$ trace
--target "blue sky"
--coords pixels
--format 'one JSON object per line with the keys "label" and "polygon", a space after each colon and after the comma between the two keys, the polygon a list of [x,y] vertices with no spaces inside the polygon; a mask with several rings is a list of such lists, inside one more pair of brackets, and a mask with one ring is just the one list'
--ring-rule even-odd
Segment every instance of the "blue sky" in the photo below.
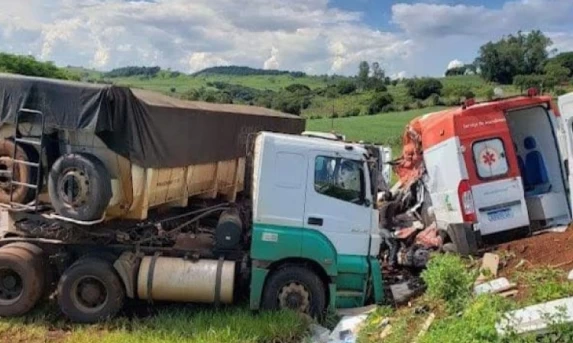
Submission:
{"label": "blue sky", "polygon": [[360,60],[377,61],[393,76],[441,75],[450,66],[473,61],[481,44],[510,33],[540,29],[550,36],[559,51],[573,51],[573,0],[489,0],[485,1],[425,0],[386,1],[382,0],[84,0],[30,0],[22,1],[0,0],[0,51],[33,55],[43,60],[51,60],[60,65],[79,65],[104,70],[127,65],[156,65],[186,72],[193,72],[209,66],[234,64],[262,68],[300,70],[313,74],[355,74]]}

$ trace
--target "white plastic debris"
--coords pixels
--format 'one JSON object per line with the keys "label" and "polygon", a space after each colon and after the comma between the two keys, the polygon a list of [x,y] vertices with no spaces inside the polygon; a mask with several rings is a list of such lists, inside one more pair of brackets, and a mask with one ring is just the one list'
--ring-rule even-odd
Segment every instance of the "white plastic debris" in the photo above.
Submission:
{"label": "white plastic debris", "polygon": [[568,280],[573,280],[573,270],[571,270],[568,275]]}
{"label": "white plastic debris", "polygon": [[311,334],[311,338],[310,339],[312,343],[328,343],[330,332],[331,331],[321,325],[315,324],[311,324],[310,327]]}
{"label": "white plastic debris", "polygon": [[530,306],[517,310],[506,313],[501,321],[496,324],[496,330],[501,335],[505,335],[513,333],[517,334],[530,333],[536,333],[540,334],[545,332],[549,326],[556,324],[573,323],[573,297],[561,299],[540,304]]}
{"label": "white plastic debris", "polygon": [[352,343],[356,342],[358,335],[359,330],[361,329],[362,325],[369,315],[365,314],[360,314],[362,315],[350,316],[344,316],[336,326],[332,332],[329,337],[328,343]]}
{"label": "white plastic debris", "polygon": [[496,279],[483,283],[474,286],[474,293],[477,295],[489,293],[498,293],[503,291],[508,290],[515,286],[510,283],[507,278],[504,277]]}

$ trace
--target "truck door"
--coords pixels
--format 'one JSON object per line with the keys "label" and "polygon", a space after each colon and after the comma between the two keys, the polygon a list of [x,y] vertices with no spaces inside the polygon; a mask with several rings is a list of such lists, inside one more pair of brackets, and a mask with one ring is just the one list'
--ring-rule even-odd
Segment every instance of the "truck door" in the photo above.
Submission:
{"label": "truck door", "polygon": [[[573,93],[569,93],[558,98],[558,105],[562,120],[565,135],[566,155],[563,157],[566,158],[566,167],[565,165],[569,187],[569,204],[573,207],[573,186]],[[570,209],[573,213],[573,208]]]}
{"label": "truck door", "polygon": [[373,211],[371,205],[370,186],[368,182],[368,170],[364,161],[354,159],[350,156],[346,157],[330,152],[312,151],[309,157],[309,171],[306,195],[304,223],[305,228],[319,231],[330,240],[336,249],[338,254],[368,256],[369,250]]}

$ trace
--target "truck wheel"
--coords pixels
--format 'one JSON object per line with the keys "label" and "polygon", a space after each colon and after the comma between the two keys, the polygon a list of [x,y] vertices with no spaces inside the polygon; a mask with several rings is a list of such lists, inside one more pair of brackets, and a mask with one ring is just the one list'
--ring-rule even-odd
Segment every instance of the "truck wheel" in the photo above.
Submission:
{"label": "truck wheel", "polygon": [[[16,144],[12,139],[0,139],[0,170],[3,174],[0,174],[0,202],[5,203],[10,203],[10,181],[12,177],[14,181],[36,185],[38,168],[19,163],[15,165],[13,177],[5,172],[12,172],[13,166],[13,156],[14,148],[16,148],[16,159],[27,162],[39,162],[39,155],[35,148],[27,145]],[[27,203],[34,200],[35,192],[32,188],[21,186],[14,186],[13,190],[12,201],[19,203]]]}
{"label": "truck wheel", "polygon": [[[10,317],[23,315],[31,310],[42,296],[46,280],[42,257],[22,246],[14,245],[5,246],[0,249],[0,316]],[[36,252],[37,247],[31,245]]]}
{"label": "truck wheel", "polygon": [[103,215],[112,197],[111,181],[111,177],[104,164],[94,156],[88,154],[79,153],[75,154],[68,154],[61,157],[55,162],[49,176],[48,186],[49,194],[52,205],[58,213],[66,217],[77,220],[88,221],[100,219]]}
{"label": "truck wheel", "polygon": [[92,323],[104,320],[115,316],[122,307],[125,296],[125,291],[123,285],[112,266],[104,260],[92,258],[86,258],[78,261],[68,268],[63,274],[58,284],[58,303],[63,313],[72,321],[82,323]]}
{"label": "truck wheel", "polygon": [[288,266],[277,270],[270,275],[263,292],[262,308],[267,310],[284,309],[289,309],[308,314],[314,317],[320,317],[323,313],[326,307],[326,293],[324,284],[320,278],[313,272],[303,267],[295,266]]}

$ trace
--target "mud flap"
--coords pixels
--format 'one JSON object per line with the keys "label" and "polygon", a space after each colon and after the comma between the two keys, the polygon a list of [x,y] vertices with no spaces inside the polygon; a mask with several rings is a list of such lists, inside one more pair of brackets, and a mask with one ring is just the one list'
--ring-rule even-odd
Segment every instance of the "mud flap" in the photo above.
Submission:
{"label": "mud flap", "polygon": [[472,224],[450,224],[447,229],[447,232],[451,240],[455,245],[458,253],[465,256],[469,255],[473,255],[477,254],[479,245],[479,232],[474,232]]}

